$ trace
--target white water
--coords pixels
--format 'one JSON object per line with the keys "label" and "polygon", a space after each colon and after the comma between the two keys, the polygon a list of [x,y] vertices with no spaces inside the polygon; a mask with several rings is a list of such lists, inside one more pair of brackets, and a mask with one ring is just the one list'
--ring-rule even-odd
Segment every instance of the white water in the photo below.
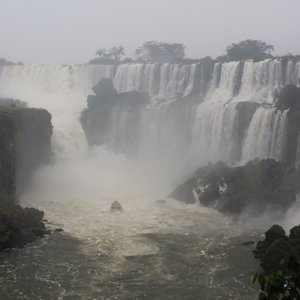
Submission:
{"label": "white water", "polygon": [[[267,103],[272,106],[273,96],[283,84],[281,60],[266,60],[259,62],[232,62],[208,66],[201,63],[189,65],[153,64],[126,64],[118,67],[115,75],[113,66],[85,65],[36,65],[3,67],[0,71],[0,96],[19,98],[28,102],[30,106],[47,108],[52,115],[54,128],[52,144],[57,159],[67,159],[78,158],[88,152],[87,145],[79,120],[80,113],[86,106],[86,96],[91,93],[91,87],[104,77],[113,78],[116,89],[120,92],[138,90],[149,94],[152,98],[152,103],[141,113],[140,132],[135,160],[154,178],[158,170],[161,178],[156,181],[163,181],[168,188],[198,166],[211,161],[223,160],[229,164],[243,162],[257,157],[281,159],[283,151],[282,147],[285,133],[285,113],[279,113],[272,108],[261,105],[250,118],[250,123],[241,137],[241,141],[237,142],[237,129],[241,126],[244,116],[238,111],[239,103],[252,102],[260,104]],[[119,110],[114,113],[116,122],[112,122],[111,135],[111,145],[120,149],[113,149],[121,152],[126,148],[126,130],[131,130],[127,124],[127,112]],[[287,65],[285,84],[296,81],[300,74],[299,62],[295,64],[290,61]],[[179,96],[184,96],[179,101],[175,98]]]}
{"label": "white water", "polygon": [[258,158],[272,158],[276,160],[280,160],[282,156],[283,147],[285,135],[284,134],[285,127],[285,123],[287,111],[282,112],[274,110],[273,108],[266,108],[260,107],[255,113],[249,126],[246,136],[243,151],[243,161],[246,162],[253,159]]}
{"label": "white water", "polygon": [[26,102],[32,107],[43,108],[47,109],[52,115],[52,122],[54,129],[52,143],[54,152],[57,159],[75,156],[87,150],[87,145],[84,133],[78,120],[81,112],[86,105],[86,96],[91,93],[91,89],[102,77],[113,77],[113,67],[109,66],[76,65],[72,66],[66,65],[26,65],[24,66],[17,66],[3,67],[0,71],[0,96],[21,99]]}

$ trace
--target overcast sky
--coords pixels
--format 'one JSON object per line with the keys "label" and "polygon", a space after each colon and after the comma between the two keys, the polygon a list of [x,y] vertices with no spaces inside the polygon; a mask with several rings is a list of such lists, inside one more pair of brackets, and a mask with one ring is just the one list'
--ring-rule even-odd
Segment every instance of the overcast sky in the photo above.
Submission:
{"label": "overcast sky", "polygon": [[120,45],[124,46],[128,56],[132,56],[135,49],[148,40],[154,40],[170,42],[179,42],[185,44],[187,57],[199,58],[208,55],[214,57],[223,53],[228,44],[246,39],[259,39],[274,45],[277,54],[281,55],[290,52],[294,54],[300,54],[300,0],[0,0],[0,56],[15,61],[22,61],[26,63],[84,63],[94,56],[96,49]]}

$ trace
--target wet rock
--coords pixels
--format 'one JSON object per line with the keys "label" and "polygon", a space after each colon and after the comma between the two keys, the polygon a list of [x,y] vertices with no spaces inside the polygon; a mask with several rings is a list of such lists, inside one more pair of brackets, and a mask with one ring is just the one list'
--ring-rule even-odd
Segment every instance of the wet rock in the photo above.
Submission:
{"label": "wet rock", "polygon": [[40,165],[48,163],[51,157],[51,137],[52,133],[51,116],[45,109],[34,109],[24,107],[18,103],[8,107],[4,105],[8,100],[0,99],[0,188],[0,195],[9,198],[14,199],[16,194],[20,194],[26,187],[33,173]]}
{"label": "wet rock", "polygon": [[202,205],[214,208],[224,213],[234,215],[238,215],[247,209],[256,215],[260,214],[266,210],[286,211],[296,200],[296,195],[300,189],[300,171],[296,172],[281,163],[271,159],[257,160],[249,161],[245,166],[231,167],[222,162],[214,164],[210,164],[197,170],[186,182],[176,188],[170,195],[171,198],[187,203],[194,203],[198,200]]}
{"label": "wet rock", "polygon": [[293,84],[289,84],[282,89],[277,97],[275,106],[280,110],[283,111],[288,109],[287,113],[286,126],[285,152],[284,154],[283,161],[291,168],[299,167],[299,162],[297,156],[297,152],[298,144],[300,129],[300,88]]}
{"label": "wet rock", "polygon": [[181,185],[180,185],[173,191],[171,193],[169,196],[169,197],[188,204],[192,204],[196,203],[196,199],[195,196],[194,191],[197,187],[197,181],[195,177],[193,177],[188,180]]}
{"label": "wet rock", "polygon": [[141,109],[149,102],[149,97],[145,94],[138,91],[133,91],[121,93],[118,93],[114,87],[112,79],[106,79],[101,80],[93,89],[96,95],[89,95],[87,99],[87,108],[81,114],[80,120],[89,145],[101,145],[111,143],[111,132],[117,129],[121,130],[124,137],[121,141],[115,141],[114,148],[120,152],[132,155],[137,148],[137,143],[140,132]]}
{"label": "wet rock", "polygon": [[65,231],[61,228],[58,228],[53,231],[55,232],[61,232]]}
{"label": "wet rock", "polygon": [[113,99],[117,97],[118,93],[114,87],[113,82],[111,79],[107,78],[103,78],[92,88],[94,92],[97,97],[98,98],[104,101],[108,99]]}
{"label": "wet rock", "polygon": [[22,248],[28,243],[35,241],[39,237],[43,236],[47,231],[44,224],[42,220],[44,214],[43,212],[33,208],[23,208],[17,205],[9,203],[0,203],[0,250],[11,248]]}

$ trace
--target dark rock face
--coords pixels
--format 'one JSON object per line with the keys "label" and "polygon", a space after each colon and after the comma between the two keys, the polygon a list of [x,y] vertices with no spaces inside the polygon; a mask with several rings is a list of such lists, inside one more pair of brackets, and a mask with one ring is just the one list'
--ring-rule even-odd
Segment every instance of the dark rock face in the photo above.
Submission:
{"label": "dark rock face", "polygon": [[1,203],[0,206],[0,250],[8,248],[22,248],[28,243],[35,241],[37,237],[41,237],[46,233],[46,229],[44,224],[42,220],[44,214],[43,212],[33,208],[22,208],[16,205]]}
{"label": "dark rock face", "polygon": [[244,101],[246,102],[241,102],[237,104],[236,109],[237,111],[236,116],[234,122],[234,132],[233,132],[235,144],[234,144],[232,149],[233,149],[231,157],[231,161],[234,162],[240,161],[242,154],[242,149],[245,135],[249,125],[256,110],[259,106],[259,104],[252,102],[248,102]]}
{"label": "dark rock face", "polygon": [[222,212],[233,214],[238,214],[247,208],[254,212],[262,212],[266,209],[285,210],[296,200],[296,194],[300,187],[300,175],[299,171],[295,172],[286,169],[284,165],[271,159],[266,160],[255,160],[248,163],[244,166],[231,168],[221,162],[198,169],[192,177],[183,184],[175,189],[169,196],[175,199],[187,203],[194,203],[198,200],[203,205],[213,207]]}
{"label": "dark rock face", "polygon": [[46,110],[40,109],[24,109],[22,110],[18,110],[14,112],[13,117],[17,128],[18,134],[16,142],[17,158],[16,164],[17,168],[17,176],[16,180],[17,190],[17,194],[23,191],[26,186],[34,171],[40,166],[49,163],[51,159],[51,139],[52,133],[51,116]]}
{"label": "dark rock face", "polygon": [[0,114],[0,149],[0,194],[5,200],[10,201],[15,198],[16,184],[16,148],[17,130],[15,125],[12,119],[8,116],[4,114]]}
{"label": "dark rock face", "polygon": [[294,85],[292,84],[288,84],[290,85],[285,86],[280,92],[277,98],[276,105],[276,107],[280,110],[285,110],[290,108],[294,108],[299,105],[300,105],[300,88],[298,88]]}
{"label": "dark rock face", "polygon": [[180,185],[168,196],[182,202],[189,204],[193,204],[196,203],[197,199],[196,198],[195,192],[194,192],[197,187],[197,179],[194,177],[191,178],[186,181],[186,182],[181,185]]}
{"label": "dark rock face", "polygon": [[271,274],[278,270],[285,272],[284,268],[281,264],[282,259],[289,256],[299,257],[300,253],[300,225],[293,227],[290,231],[290,235],[287,237],[285,232],[281,226],[277,225],[273,225],[265,234],[265,240],[257,242],[256,248],[253,252],[255,257],[261,260],[261,266],[266,274]]}
{"label": "dark rock face", "polygon": [[284,155],[283,160],[290,168],[299,167],[296,166],[298,142],[300,130],[300,88],[298,88],[294,85],[291,84],[286,86],[282,89],[277,97],[276,107],[280,110],[284,110],[289,109],[287,114],[286,133],[286,142],[285,151]]}
{"label": "dark rock face", "polygon": [[46,110],[26,108],[13,106],[13,107],[0,107],[0,162],[0,177],[1,181],[0,188],[0,195],[7,197],[14,197],[15,189],[17,188],[16,192],[19,193],[24,189],[33,172],[42,164],[49,163],[51,156],[51,137],[52,133],[51,116]]}
{"label": "dark rock face", "polygon": [[34,208],[22,208],[15,204],[17,194],[24,190],[32,174],[37,167],[41,165],[49,162],[51,154],[51,137],[52,133],[51,116],[46,110],[26,108],[21,102],[0,99],[0,204],[0,250],[7,248],[22,247],[28,243],[33,241],[38,237],[44,235],[47,231],[42,220],[44,213]]}
{"label": "dark rock face", "polygon": [[[113,146],[116,149],[128,153],[132,152],[138,139],[140,127],[140,115],[142,107],[149,101],[149,97],[146,95],[137,91],[133,91],[119,94],[115,89],[111,79],[102,79],[93,89],[96,95],[90,95],[87,100],[88,108],[81,113],[81,123],[86,135],[89,145],[100,145],[105,144]],[[122,134],[123,140],[126,140],[126,145],[121,143],[122,139],[115,138],[115,141],[110,140],[113,135],[112,133],[117,131],[122,129]],[[124,149],[125,147],[129,147],[129,149]],[[118,144],[112,144],[113,143],[120,143]]]}

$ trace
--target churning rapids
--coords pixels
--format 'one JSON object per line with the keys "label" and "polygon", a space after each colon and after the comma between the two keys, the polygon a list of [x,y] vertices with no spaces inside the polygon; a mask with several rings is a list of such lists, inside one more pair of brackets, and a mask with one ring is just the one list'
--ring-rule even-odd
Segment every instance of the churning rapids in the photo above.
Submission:
{"label": "churning rapids", "polygon": [[[73,65],[75,66],[45,65],[11,66],[0,68],[0,96],[18,98],[27,102],[33,107],[43,107],[50,111],[54,128],[52,143],[55,161],[37,172],[30,189],[20,200],[23,205],[30,205],[44,210],[50,226],[62,227],[65,233],[55,233],[21,250],[1,253],[0,276],[0,299],[202,299],[253,299],[256,292],[251,283],[251,275],[257,270],[258,264],[251,256],[251,250],[240,243],[252,239],[258,235],[250,230],[243,229],[218,212],[195,205],[187,206],[165,198],[172,188],[197,167],[210,161],[223,160],[232,164],[243,162],[256,157],[281,159],[284,150],[281,146],[285,135],[285,112],[277,112],[272,105],[273,95],[279,87],[287,83],[297,83],[300,77],[300,64],[288,63],[284,72],[280,60],[268,60],[261,62],[215,64],[211,72],[203,64],[185,65],[144,65],[140,64],[122,65],[116,69],[111,66]],[[140,135],[136,157],[128,157],[118,149],[113,148],[114,140],[121,138],[122,150],[128,146],[122,137],[127,120],[125,112],[118,112],[110,144],[89,148],[79,121],[79,115],[86,105],[86,97],[91,91],[91,87],[104,77],[113,78],[116,89],[120,92],[138,90],[149,93],[152,100],[142,113]],[[248,115],[243,136],[237,133],[235,128],[241,118],[238,107],[242,103],[253,103],[257,104]],[[180,112],[167,109],[180,96],[190,96],[194,99]],[[110,204],[117,199],[123,206],[123,213],[110,213]]]}

